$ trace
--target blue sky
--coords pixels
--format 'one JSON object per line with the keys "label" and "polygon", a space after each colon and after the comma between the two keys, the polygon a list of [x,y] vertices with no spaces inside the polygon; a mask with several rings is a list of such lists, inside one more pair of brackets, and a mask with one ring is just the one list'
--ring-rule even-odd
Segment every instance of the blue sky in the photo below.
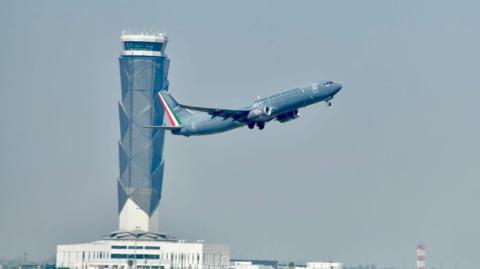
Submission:
{"label": "blue sky", "polygon": [[427,266],[469,268],[474,266],[480,234],[478,209],[480,188],[478,159],[480,128],[478,124],[478,69],[480,41],[478,3],[473,1],[446,2],[440,1],[184,1],[3,1],[0,16],[2,31],[0,55],[0,149],[0,217],[0,239],[0,258],[17,257],[28,251],[33,259],[53,255],[56,244],[91,241],[117,228],[115,180],[118,176],[117,145],[119,134],[117,103],[120,98],[118,57],[121,48],[119,38],[122,29],[167,31],[170,41],[166,50],[171,60],[170,89],[181,101],[192,105],[234,107],[261,96],[321,79],[337,81],[345,86],[330,108],[320,105],[302,110],[300,118],[287,124],[271,123],[262,132],[245,128],[216,136],[190,138],[167,136],[165,150],[166,168],[161,210],[162,231],[184,238],[231,244],[232,258],[272,258],[284,261],[339,260],[348,264],[371,263],[409,268],[414,266],[415,244],[420,241],[427,242]]}

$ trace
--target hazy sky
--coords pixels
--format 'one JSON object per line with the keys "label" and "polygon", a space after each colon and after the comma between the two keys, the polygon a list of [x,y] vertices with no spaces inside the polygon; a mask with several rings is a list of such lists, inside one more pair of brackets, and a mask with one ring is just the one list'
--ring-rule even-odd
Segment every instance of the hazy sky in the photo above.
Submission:
{"label": "hazy sky", "polygon": [[273,122],[262,131],[245,128],[214,136],[185,138],[167,135],[165,150],[166,167],[161,208],[162,231],[186,239],[230,244],[232,257],[279,259],[283,261],[336,260],[352,265],[370,263],[410,268],[415,264],[415,244],[420,241],[427,243],[427,267],[472,268],[477,266],[480,231],[479,99],[480,23],[478,2],[408,1],[253,1],[2,1],[0,8],[0,150],[0,258],[19,257],[27,251],[32,259],[54,256],[56,244],[92,241],[117,228],[117,194],[119,124],[117,106],[120,96],[118,56],[121,48],[119,38],[122,29],[166,31],[170,40],[166,51],[171,59],[170,90],[183,102],[191,105],[234,107],[261,96],[320,79],[334,80],[344,86],[329,109],[321,104],[302,110],[300,119],[284,124]]}

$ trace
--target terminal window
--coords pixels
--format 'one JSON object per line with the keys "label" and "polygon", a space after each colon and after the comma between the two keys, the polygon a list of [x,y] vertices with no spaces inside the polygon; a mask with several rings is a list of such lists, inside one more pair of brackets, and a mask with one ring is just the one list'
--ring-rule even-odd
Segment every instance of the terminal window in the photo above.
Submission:
{"label": "terminal window", "polygon": [[145,254],[111,254],[111,258],[114,259],[159,259],[159,255]]}

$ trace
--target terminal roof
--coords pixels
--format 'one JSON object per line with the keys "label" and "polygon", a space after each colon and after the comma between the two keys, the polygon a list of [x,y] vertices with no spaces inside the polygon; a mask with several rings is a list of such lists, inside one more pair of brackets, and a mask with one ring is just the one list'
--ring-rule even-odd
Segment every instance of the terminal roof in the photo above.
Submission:
{"label": "terminal roof", "polygon": [[112,240],[138,240],[159,241],[166,241],[175,242],[179,241],[177,238],[161,233],[148,232],[139,230],[136,230],[132,231],[116,231],[104,236],[103,239]]}

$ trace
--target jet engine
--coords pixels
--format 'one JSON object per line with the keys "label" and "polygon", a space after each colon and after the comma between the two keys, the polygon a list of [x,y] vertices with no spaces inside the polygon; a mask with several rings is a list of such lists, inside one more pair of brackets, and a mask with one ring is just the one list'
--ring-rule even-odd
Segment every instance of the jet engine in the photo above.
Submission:
{"label": "jet engine", "polygon": [[277,120],[282,123],[295,119],[299,117],[298,109],[297,109],[290,111],[279,115],[278,117],[277,115]]}
{"label": "jet engine", "polygon": [[258,107],[254,108],[248,113],[247,118],[248,120],[257,122],[259,121],[263,121],[268,120],[272,113],[272,109],[270,107],[266,106],[262,107]]}

